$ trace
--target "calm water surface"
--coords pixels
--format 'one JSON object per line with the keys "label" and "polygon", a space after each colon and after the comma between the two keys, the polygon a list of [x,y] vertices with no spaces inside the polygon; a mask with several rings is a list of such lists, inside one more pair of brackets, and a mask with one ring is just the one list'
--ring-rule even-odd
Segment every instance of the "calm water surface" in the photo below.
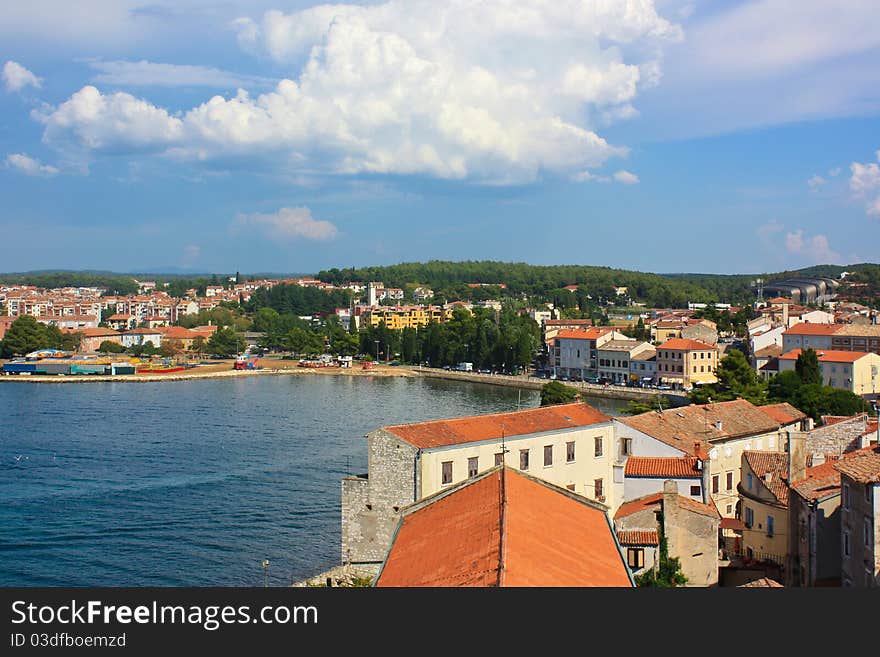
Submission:
{"label": "calm water surface", "polygon": [[[0,383],[0,586],[250,586],[263,584],[262,559],[270,559],[269,583],[280,586],[315,574],[339,562],[341,477],[367,471],[365,433],[383,425],[440,418],[536,407],[539,393],[478,384],[422,379],[332,376],[266,376],[174,382],[61,384]],[[597,407],[614,414],[622,403],[608,400],[590,400]]]}

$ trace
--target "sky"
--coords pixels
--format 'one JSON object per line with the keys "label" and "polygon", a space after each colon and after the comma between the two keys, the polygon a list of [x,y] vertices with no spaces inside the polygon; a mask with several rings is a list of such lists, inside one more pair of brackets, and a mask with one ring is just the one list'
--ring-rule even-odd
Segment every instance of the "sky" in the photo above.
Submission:
{"label": "sky", "polygon": [[588,264],[658,272],[763,273],[815,265],[877,262],[880,220],[880,10],[877,0],[415,0],[338,4],[269,0],[33,0],[0,9],[0,272],[59,268],[165,272],[300,272],[414,261],[487,259],[545,264]]}

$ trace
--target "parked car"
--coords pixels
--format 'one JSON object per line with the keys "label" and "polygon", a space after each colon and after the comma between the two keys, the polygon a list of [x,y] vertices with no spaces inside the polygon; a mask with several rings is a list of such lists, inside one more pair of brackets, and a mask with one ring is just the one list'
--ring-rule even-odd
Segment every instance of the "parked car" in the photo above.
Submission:
{"label": "parked car", "polygon": [[589,377],[585,380],[587,383],[596,384],[600,384],[600,379],[597,377]]}
{"label": "parked car", "polygon": [[661,390],[672,390],[671,386],[667,384],[661,384],[656,386],[656,389]]}
{"label": "parked car", "polygon": [[395,360],[390,363],[390,366],[400,366],[401,364],[400,362]]}

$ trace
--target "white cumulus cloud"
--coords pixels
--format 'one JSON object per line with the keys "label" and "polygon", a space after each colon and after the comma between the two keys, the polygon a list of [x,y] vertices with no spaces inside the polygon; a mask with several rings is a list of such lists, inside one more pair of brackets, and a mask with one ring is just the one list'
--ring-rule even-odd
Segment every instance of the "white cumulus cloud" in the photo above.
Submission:
{"label": "white cumulus cloud", "polygon": [[7,166],[31,176],[53,176],[59,172],[58,168],[50,165],[45,165],[23,153],[9,154],[6,159]]}
{"label": "white cumulus cloud", "polygon": [[269,214],[240,214],[236,217],[235,228],[251,227],[256,228],[264,232],[272,238],[281,239],[302,238],[312,240],[329,240],[334,238],[338,233],[337,227],[328,221],[315,219],[307,207],[284,208],[275,213]]}
{"label": "white cumulus cloud", "polygon": [[[880,166],[876,163],[861,163],[853,162],[850,166],[850,189],[857,198],[867,198],[867,206],[866,211],[868,215],[880,216]],[[875,155],[880,162],[880,149]]]}
{"label": "white cumulus cloud", "polygon": [[5,87],[9,91],[19,91],[28,86],[32,86],[38,89],[41,85],[41,80],[29,70],[15,61],[9,60],[3,65],[2,75]]}
{"label": "white cumulus cloud", "polygon": [[803,229],[798,229],[786,234],[785,241],[786,250],[791,254],[808,258],[813,264],[831,264],[840,262],[841,258],[840,254],[833,250],[830,245],[827,236],[820,234],[809,237],[805,237]]}
{"label": "white cumulus cloud", "polygon": [[816,190],[827,182],[825,178],[817,174],[815,174],[806,182],[812,191]]}
{"label": "white cumulus cloud", "polygon": [[257,20],[245,17],[233,21],[241,47],[272,59],[292,73],[272,90],[254,97],[241,90],[232,98],[217,96],[179,115],[123,93],[105,95],[87,86],[56,110],[44,113],[46,142],[95,150],[149,147],[187,160],[205,160],[238,157],[268,157],[277,167],[309,174],[414,174],[501,184],[534,180],[545,171],[570,176],[627,153],[627,149],[609,143],[596,132],[599,126],[637,114],[632,104],[640,89],[659,82],[664,47],[681,39],[681,29],[658,15],[652,0],[539,0],[464,2],[453,0],[392,0],[371,6],[323,5],[288,14],[272,10]]}
{"label": "white cumulus cloud", "polygon": [[620,183],[624,184],[631,185],[639,183],[639,177],[631,172],[624,170],[620,170],[613,174],[614,180]]}

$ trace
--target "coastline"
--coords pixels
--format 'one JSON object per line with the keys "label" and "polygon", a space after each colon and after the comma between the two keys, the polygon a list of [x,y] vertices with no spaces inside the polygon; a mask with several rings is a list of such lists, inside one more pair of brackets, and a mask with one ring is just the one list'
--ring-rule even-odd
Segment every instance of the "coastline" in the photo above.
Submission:
{"label": "coastline", "polygon": [[146,382],[183,381],[198,379],[243,377],[244,376],[305,375],[380,376],[413,377],[417,375],[407,368],[378,366],[371,370],[364,370],[353,368],[330,367],[326,368],[306,368],[295,366],[272,368],[267,367],[259,370],[233,370],[230,360],[229,369],[217,369],[199,372],[197,367],[191,371],[167,374],[95,375],[0,375],[0,382],[73,384],[80,383],[111,382],[139,383]]}

